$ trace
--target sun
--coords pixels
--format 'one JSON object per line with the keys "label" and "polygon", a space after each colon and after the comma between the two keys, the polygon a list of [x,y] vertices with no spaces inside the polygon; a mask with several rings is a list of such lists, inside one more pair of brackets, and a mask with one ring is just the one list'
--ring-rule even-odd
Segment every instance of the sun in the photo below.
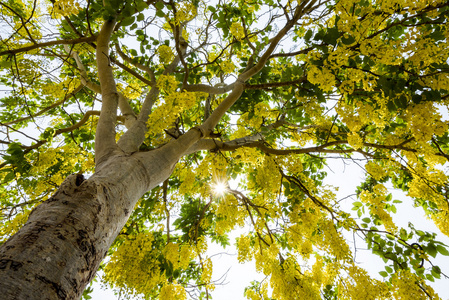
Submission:
{"label": "sun", "polygon": [[228,186],[226,182],[220,181],[218,181],[212,184],[211,183],[212,193],[217,196],[222,196],[227,192],[228,188]]}

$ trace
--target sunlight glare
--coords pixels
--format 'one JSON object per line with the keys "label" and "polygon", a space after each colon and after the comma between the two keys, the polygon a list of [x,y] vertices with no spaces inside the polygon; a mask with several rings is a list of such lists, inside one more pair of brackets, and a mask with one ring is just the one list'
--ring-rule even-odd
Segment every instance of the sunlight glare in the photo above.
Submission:
{"label": "sunlight glare", "polygon": [[215,183],[211,185],[213,194],[217,196],[222,196],[226,193],[227,189],[227,185],[225,182],[219,181],[220,182],[215,182]]}

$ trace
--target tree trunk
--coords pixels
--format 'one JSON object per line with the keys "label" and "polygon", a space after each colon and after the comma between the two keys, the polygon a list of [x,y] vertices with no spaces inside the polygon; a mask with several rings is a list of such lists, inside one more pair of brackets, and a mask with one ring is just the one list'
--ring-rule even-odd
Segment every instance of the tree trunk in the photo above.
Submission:
{"label": "tree trunk", "polygon": [[167,178],[176,161],[164,159],[164,154],[157,150],[152,155],[136,153],[132,155],[112,155],[98,167],[96,173],[84,182],[80,175],[71,175],[63,183],[53,197],[36,207],[32,212],[26,224],[0,248],[0,299],[79,299],[86,286],[92,279],[108,249],[126,222],[136,203],[143,194]]}

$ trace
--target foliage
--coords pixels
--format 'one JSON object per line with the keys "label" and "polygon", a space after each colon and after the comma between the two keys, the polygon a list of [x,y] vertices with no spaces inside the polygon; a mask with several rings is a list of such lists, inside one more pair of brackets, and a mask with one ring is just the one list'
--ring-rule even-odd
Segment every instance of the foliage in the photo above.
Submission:
{"label": "foliage", "polygon": [[[449,3],[444,0],[387,0],[191,1],[112,0],[108,1],[49,0],[1,0],[0,80],[2,85],[0,121],[3,147],[0,173],[1,243],[22,227],[32,208],[49,198],[66,176],[73,173],[91,174],[95,171],[94,150],[101,95],[95,56],[96,38],[103,22],[117,20],[108,57],[116,80],[121,114],[116,120],[117,141],[142,112],[148,129],[139,151],[150,151],[202,125],[214,112],[222,110],[236,86],[243,85],[243,92],[226,111],[212,132],[186,152],[167,181],[144,195],[108,254],[104,281],[120,291],[150,299],[210,299],[216,279],[207,249],[210,243],[230,245],[229,234],[240,227],[246,230],[235,242],[239,262],[254,261],[257,270],[268,278],[262,282],[253,281],[243,294],[249,299],[439,299],[429,283],[446,276],[434,260],[449,253],[435,233],[423,231],[413,219],[405,229],[397,224],[398,203],[389,191],[393,187],[406,193],[406,202],[422,209],[443,234],[449,235],[449,209],[447,164],[449,159],[449,62]],[[353,198],[337,199],[336,188],[325,182],[328,159],[337,157],[349,163],[359,163],[365,174]],[[364,270],[355,260],[357,249],[347,239],[354,234],[362,238],[369,249],[386,263],[379,277]],[[230,183],[224,195],[214,195],[210,187],[217,182]],[[145,106],[153,96],[151,112]]]}

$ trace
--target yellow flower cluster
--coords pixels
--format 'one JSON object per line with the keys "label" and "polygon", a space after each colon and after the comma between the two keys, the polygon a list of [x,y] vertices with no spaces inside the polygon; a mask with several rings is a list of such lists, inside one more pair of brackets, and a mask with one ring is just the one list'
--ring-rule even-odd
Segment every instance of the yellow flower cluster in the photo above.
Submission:
{"label": "yellow flower cluster", "polygon": [[181,112],[188,110],[194,106],[197,98],[196,93],[184,91],[178,93],[176,90],[178,83],[174,77],[172,76],[161,75],[157,83],[157,87],[166,93],[163,97],[164,102],[157,107],[150,115],[147,123],[148,129],[147,134],[148,136],[161,134],[164,129],[170,128]]}
{"label": "yellow flower cluster", "polygon": [[449,235],[449,209],[447,205],[447,200],[442,192],[443,186],[446,186],[449,181],[449,177],[440,168],[425,164],[413,155],[408,155],[407,158],[409,161],[410,168],[412,171],[413,178],[409,184],[408,196],[420,199],[424,199],[436,205],[439,210],[430,214],[430,216],[436,225],[444,234]]}
{"label": "yellow flower cluster", "polygon": [[309,68],[307,75],[307,78],[310,83],[318,85],[323,91],[327,92],[331,92],[334,90],[336,81],[335,82],[335,77],[332,73],[328,68],[319,68],[315,65],[311,65]]}
{"label": "yellow flower cluster", "polygon": [[195,183],[196,182],[195,177],[195,173],[189,168],[183,168],[178,170],[177,170],[176,174],[179,176],[179,180],[182,182],[180,186],[177,191],[180,195],[189,194],[191,195],[195,193],[194,191],[196,186]]}
{"label": "yellow flower cluster", "polygon": [[77,14],[81,9],[81,7],[78,1],[72,0],[56,0],[53,5],[53,9],[51,12],[53,16],[57,18],[61,18],[65,16],[68,16],[73,14]]}
{"label": "yellow flower cluster", "polygon": [[[154,237],[152,233],[139,233],[134,239],[130,239],[124,242],[112,255],[104,270],[105,274],[104,278],[110,285],[124,290],[131,294],[142,294],[146,295],[152,293],[159,283],[165,282],[164,274],[160,270],[158,257],[159,253],[152,246],[154,241]],[[141,279],[146,277],[146,281]]]}
{"label": "yellow flower cluster", "polygon": [[341,232],[338,232],[334,224],[329,220],[323,220],[319,226],[320,230],[323,232],[320,242],[322,248],[323,248],[331,254],[336,257],[337,260],[344,260],[348,259],[351,255],[350,249],[342,235]]}
{"label": "yellow flower cluster", "polygon": [[447,236],[449,236],[449,211],[447,210],[443,210],[439,212],[431,215],[431,217],[435,224],[440,230],[441,232]]}
{"label": "yellow flower cluster", "polygon": [[192,20],[197,14],[197,11],[195,6],[189,1],[182,1],[184,2],[180,2],[176,3],[176,9],[177,9],[175,17],[175,24],[178,24]]}
{"label": "yellow flower cluster", "polygon": [[4,222],[0,222],[0,244],[4,242],[10,237],[16,233],[26,222],[28,219],[29,215],[31,212],[31,210],[27,210],[17,214],[12,220]]}
{"label": "yellow flower cluster", "polygon": [[[93,170],[95,164],[93,154],[79,149],[78,147],[74,148],[68,145],[65,145],[58,148],[53,148],[41,149],[39,153],[38,159],[34,161],[30,173],[38,178],[43,176],[46,180],[39,181],[35,186],[31,186],[25,191],[32,197],[39,197],[42,193],[47,193],[54,190],[54,184],[60,185],[67,176],[69,174],[73,173],[74,167],[77,164],[81,164],[82,168],[82,172],[88,172]],[[56,165],[58,165],[58,171],[53,174],[48,174],[49,169]]]}
{"label": "yellow flower cluster", "polygon": [[48,83],[44,83],[40,85],[41,90],[42,94],[46,95],[51,96],[52,100],[56,101],[72,92],[77,85],[79,85],[79,81],[76,79],[70,78],[58,83],[52,82]]}
{"label": "yellow flower cluster", "polygon": [[183,286],[175,282],[173,283],[167,283],[162,286],[158,299],[161,300],[183,300],[187,299],[186,292]]}
{"label": "yellow flower cluster", "polygon": [[245,129],[248,127],[251,127],[255,129],[260,129],[264,121],[268,123],[272,122],[277,119],[278,113],[276,110],[270,108],[268,104],[262,102],[258,102],[254,107],[254,113],[251,114],[247,112],[241,115],[237,122],[238,127],[237,132],[241,131],[241,135],[237,135],[237,133],[234,133],[233,138],[236,138],[248,135],[248,133]]}
{"label": "yellow flower cluster", "polygon": [[349,145],[355,149],[361,149],[363,146],[363,140],[357,132],[350,132],[348,135],[348,141]]}
{"label": "yellow flower cluster", "polygon": [[369,161],[365,166],[366,171],[370,174],[371,178],[372,177],[376,180],[380,180],[387,175],[386,169],[385,171],[384,168],[377,163],[373,161]]}
{"label": "yellow flower cluster", "polygon": [[348,277],[343,280],[344,284],[341,286],[341,290],[340,296],[344,299],[362,300],[369,299],[375,300],[376,299],[389,299],[389,292],[387,284],[378,280],[372,278],[368,275],[367,271],[353,264],[348,265],[350,266],[345,266],[345,268],[348,273]]}
{"label": "yellow flower cluster", "polygon": [[127,86],[125,87],[120,83],[117,84],[117,89],[128,99],[135,99],[141,96],[142,92],[141,93],[142,89],[137,81],[131,81],[133,82],[129,82]]}
{"label": "yellow flower cluster", "polygon": [[242,234],[238,239],[237,244],[238,256],[237,258],[240,263],[243,263],[251,260],[252,258],[252,253],[253,247],[251,247],[251,239],[250,235],[244,235]]}
{"label": "yellow flower cluster", "polygon": [[291,255],[287,255],[287,256],[281,265],[278,261],[272,263],[271,268],[271,272],[270,285],[273,287],[272,298],[281,300],[300,299],[307,299],[316,300],[320,299],[319,287],[312,279],[309,272],[303,274],[299,264],[295,257]]}
{"label": "yellow flower cluster", "polygon": [[[263,160],[263,162],[260,166],[256,167],[255,181],[248,182],[248,187],[252,190],[260,190],[263,196],[268,199],[275,199],[280,187],[280,180],[281,176],[278,168],[274,159],[268,156]],[[259,205],[263,205],[260,202]]]}
{"label": "yellow flower cluster", "polygon": [[198,254],[203,254],[207,251],[208,247],[207,241],[205,237],[203,236],[202,236],[198,238],[197,237],[196,242],[195,253]]}
{"label": "yellow flower cluster", "polygon": [[448,124],[441,121],[441,115],[437,111],[437,110],[434,106],[432,101],[426,101],[412,106],[407,108],[406,113],[406,119],[408,122],[407,124],[412,134],[418,142],[426,142],[430,140],[434,134],[438,136],[444,134],[448,129]]}
{"label": "yellow flower cluster", "polygon": [[[414,274],[409,271],[411,270],[402,269],[395,273],[392,277],[392,284],[391,288],[393,295],[394,299],[402,300],[405,299],[414,299],[418,300],[433,299],[441,299],[434,291],[430,286],[426,285],[423,279]],[[426,293],[430,295],[428,297]]]}
{"label": "yellow flower cluster", "polygon": [[267,282],[263,282],[260,286],[256,292],[254,289],[249,288],[245,289],[244,295],[247,299],[252,300],[266,300],[271,298],[268,294],[268,284]]}
{"label": "yellow flower cluster", "polygon": [[214,289],[214,285],[212,284],[211,283],[213,268],[212,260],[209,258],[205,258],[207,259],[202,260],[202,265],[201,282],[205,284],[206,284],[207,288],[210,289]]}
{"label": "yellow flower cluster", "polygon": [[232,61],[230,60],[225,60],[220,63],[220,67],[222,70],[224,74],[228,74],[233,73],[236,67]]}
{"label": "yellow flower cluster", "polygon": [[162,252],[163,252],[165,258],[172,263],[174,270],[179,269],[186,269],[189,265],[190,261],[193,259],[194,255],[193,249],[188,245],[181,245],[174,243],[169,242],[164,248]]}
{"label": "yellow flower cluster", "polygon": [[238,40],[240,40],[244,39],[245,35],[244,29],[242,25],[238,22],[235,22],[231,24],[230,29],[231,34]]}
{"label": "yellow flower cluster", "polygon": [[157,87],[162,91],[168,94],[174,93],[179,84],[179,83],[174,76],[168,75],[160,75],[157,81]]}
{"label": "yellow flower cluster", "polygon": [[[174,53],[172,49],[167,45],[162,45],[158,47],[157,52],[159,59],[162,64],[167,64],[171,62],[174,58]],[[167,76],[165,75],[160,75],[163,76]]]}
{"label": "yellow flower cluster", "polygon": [[231,230],[237,226],[243,226],[246,215],[243,209],[239,204],[235,197],[231,195],[227,195],[221,199],[215,209],[215,213],[219,218],[216,225],[215,230],[218,234],[223,234]]}
{"label": "yellow flower cluster", "polygon": [[374,125],[379,128],[383,129],[390,119],[390,113],[387,107],[387,99],[379,96],[373,96],[373,100],[375,100],[377,106],[374,110],[372,104],[360,101],[356,101],[350,104],[345,101],[339,101],[336,110],[339,114],[344,122],[352,132],[356,132],[360,130],[364,125],[370,124]]}

